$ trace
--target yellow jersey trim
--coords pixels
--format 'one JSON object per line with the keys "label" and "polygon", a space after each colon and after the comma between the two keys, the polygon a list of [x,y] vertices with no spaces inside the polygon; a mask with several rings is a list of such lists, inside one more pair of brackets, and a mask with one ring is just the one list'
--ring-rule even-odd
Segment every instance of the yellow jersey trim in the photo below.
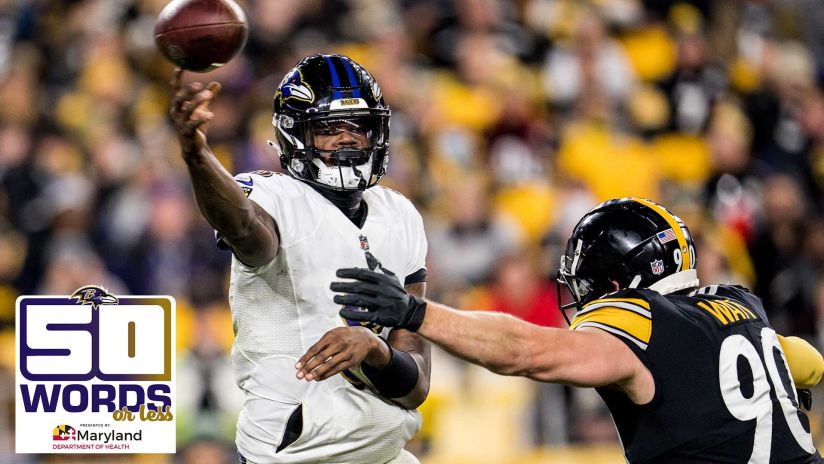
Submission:
{"label": "yellow jersey trim", "polygon": [[593,326],[602,325],[614,328],[619,330],[628,336],[645,345],[650,342],[652,331],[652,323],[651,318],[623,308],[615,307],[602,307],[584,314],[576,315],[570,327],[571,330],[575,330],[580,327],[585,326]]}

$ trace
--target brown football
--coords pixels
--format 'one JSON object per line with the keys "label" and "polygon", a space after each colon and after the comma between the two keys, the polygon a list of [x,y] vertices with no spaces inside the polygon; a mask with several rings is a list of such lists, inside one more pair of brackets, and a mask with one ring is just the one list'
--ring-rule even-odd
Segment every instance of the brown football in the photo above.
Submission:
{"label": "brown football", "polygon": [[248,24],[243,10],[232,0],[174,0],[163,8],[155,24],[154,33],[155,43],[164,55],[178,67],[195,72],[208,72],[225,64],[241,50],[248,36]]}

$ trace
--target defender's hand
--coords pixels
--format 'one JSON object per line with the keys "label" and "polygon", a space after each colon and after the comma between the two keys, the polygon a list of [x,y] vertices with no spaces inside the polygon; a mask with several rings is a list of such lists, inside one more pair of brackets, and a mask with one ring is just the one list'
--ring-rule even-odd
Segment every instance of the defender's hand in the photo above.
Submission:
{"label": "defender's hand", "polygon": [[338,269],[337,277],[356,279],[354,282],[332,282],[330,289],[344,294],[334,296],[334,302],[346,306],[339,312],[342,317],[352,320],[373,322],[380,325],[403,328],[412,331],[417,331],[424,319],[426,307],[425,301],[413,295],[408,294],[395,275],[388,271],[377,272],[358,268]]}
{"label": "defender's hand", "polygon": [[340,327],[330,330],[301,357],[295,367],[299,370],[296,375],[298,379],[322,381],[343,371],[365,362],[374,368],[381,369],[389,363],[391,355],[388,345],[366,327]]}
{"label": "defender's hand", "polygon": [[188,155],[198,153],[206,144],[206,124],[215,116],[209,109],[209,104],[216,96],[222,87],[216,81],[204,86],[203,82],[192,82],[184,87],[182,83],[183,69],[177,68],[170,83],[174,94],[170,106],[169,113],[174,125],[180,142],[184,157]]}

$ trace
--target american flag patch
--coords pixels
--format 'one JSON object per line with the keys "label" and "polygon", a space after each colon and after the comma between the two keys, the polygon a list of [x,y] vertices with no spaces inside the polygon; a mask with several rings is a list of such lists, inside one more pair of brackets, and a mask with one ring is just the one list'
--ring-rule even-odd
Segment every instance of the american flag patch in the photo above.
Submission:
{"label": "american flag patch", "polygon": [[662,244],[669,242],[673,240],[676,240],[676,236],[673,230],[671,228],[664,231],[657,233],[657,237]]}

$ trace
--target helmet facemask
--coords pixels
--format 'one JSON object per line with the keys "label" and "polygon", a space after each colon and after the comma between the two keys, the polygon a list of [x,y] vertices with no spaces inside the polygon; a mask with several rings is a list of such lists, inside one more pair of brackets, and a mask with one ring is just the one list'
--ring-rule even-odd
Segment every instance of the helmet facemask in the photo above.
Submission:
{"label": "helmet facemask", "polygon": [[298,120],[286,115],[276,115],[273,122],[276,128],[282,157],[286,168],[295,176],[323,187],[335,190],[363,190],[377,184],[386,171],[388,143],[389,110],[367,110],[358,111],[332,111],[320,112]]}
{"label": "helmet facemask", "polygon": [[[557,279],[557,290],[558,306],[568,324],[571,325],[571,321],[566,312],[571,309],[580,310],[584,304],[597,297],[594,293],[594,282],[577,274],[581,266],[581,250],[583,243],[579,239],[574,249],[570,246],[566,254],[561,256],[561,261]],[[562,295],[565,288],[573,301],[565,304],[562,303]]]}

